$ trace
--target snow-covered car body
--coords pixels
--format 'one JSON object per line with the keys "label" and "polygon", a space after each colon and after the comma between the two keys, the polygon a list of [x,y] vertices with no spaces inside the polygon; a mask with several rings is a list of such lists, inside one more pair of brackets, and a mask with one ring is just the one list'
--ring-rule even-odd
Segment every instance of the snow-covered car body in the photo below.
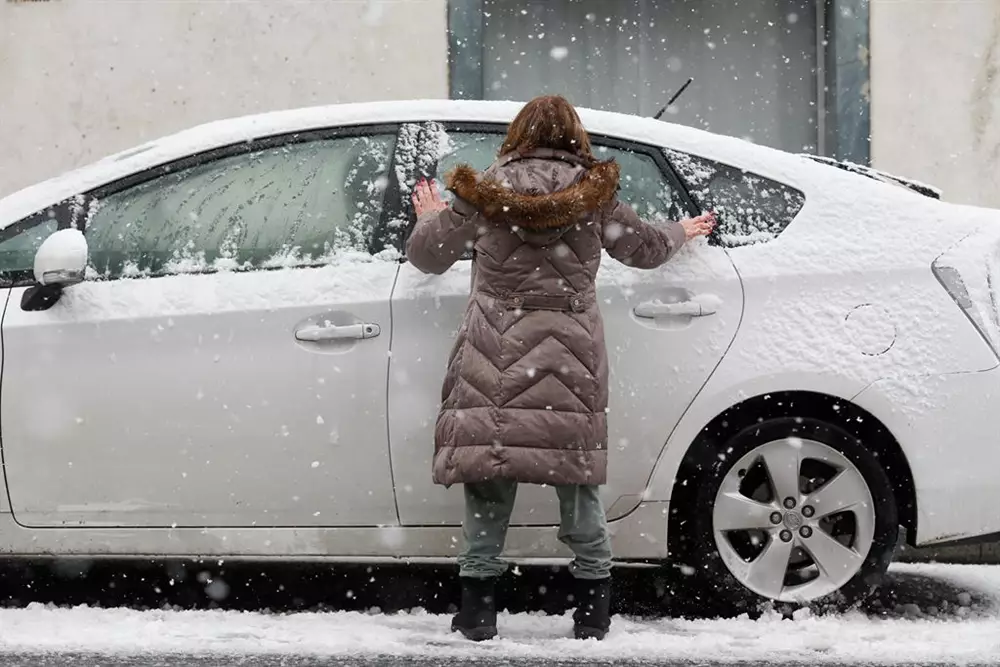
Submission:
{"label": "snow-covered car body", "polygon": [[[7,493],[0,496],[3,553],[373,559],[454,557],[461,545],[462,493],[430,484],[432,437],[445,362],[468,295],[471,260],[462,260],[443,276],[422,275],[399,257],[410,221],[409,189],[418,177],[438,175],[458,161],[488,163],[518,103],[410,101],[336,106],[281,112],[214,123],[146,144],[0,200],[0,275],[5,276],[0,421]],[[994,404],[1000,384],[996,282],[1000,277],[1000,212],[951,204],[800,156],[656,120],[581,109],[598,153],[622,162],[623,192],[644,215],[680,217],[710,207],[721,209],[723,225],[716,239],[692,243],[662,269],[640,272],[605,259],[598,281],[611,362],[610,481],[603,489],[619,560],[665,560],[694,508],[700,470],[696,444],[727,440],[733,411],[806,418],[834,414],[878,457],[889,476],[899,519],[914,544],[941,543],[999,532],[1000,419]],[[26,259],[45,235],[70,225],[84,229],[93,258],[88,277],[42,309],[24,305],[35,287]],[[551,489],[527,488],[521,491],[505,553],[516,559],[565,557],[554,535],[557,511]],[[322,198],[350,190],[337,236],[311,254],[293,246],[301,221],[336,216]],[[248,190],[237,205],[204,193],[217,186]],[[293,208],[295,221],[268,236],[267,224]],[[184,235],[212,240],[209,260]],[[261,221],[251,241],[243,216]],[[348,161],[328,166],[325,148]]]}

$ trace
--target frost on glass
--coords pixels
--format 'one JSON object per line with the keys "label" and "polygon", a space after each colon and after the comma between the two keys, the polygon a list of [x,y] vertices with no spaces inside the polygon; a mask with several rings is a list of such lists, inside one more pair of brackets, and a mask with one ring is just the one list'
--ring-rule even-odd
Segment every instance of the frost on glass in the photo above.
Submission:
{"label": "frost on glass", "polygon": [[87,231],[92,266],[98,277],[107,278],[322,264],[342,251],[377,252],[375,235],[382,208],[394,134],[331,139],[286,145],[229,157],[167,174],[104,198],[90,219]]}
{"label": "frost on glass", "polygon": [[800,191],[757,174],[678,151],[664,149],[681,179],[685,181],[695,201],[702,210],[715,212],[719,222],[717,238],[724,247],[739,247],[768,241],[777,237],[790,223],[802,208],[805,198]]}

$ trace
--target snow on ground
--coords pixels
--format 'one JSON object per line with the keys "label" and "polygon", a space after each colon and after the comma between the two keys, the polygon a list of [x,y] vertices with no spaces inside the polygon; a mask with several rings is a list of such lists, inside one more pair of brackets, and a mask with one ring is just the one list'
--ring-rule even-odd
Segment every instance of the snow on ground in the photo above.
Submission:
{"label": "snow on ground", "polygon": [[418,612],[389,615],[351,612],[272,614],[211,611],[139,611],[123,609],[57,608],[35,605],[21,610],[0,610],[0,652],[89,652],[106,654],[165,653],[202,654],[273,654],[325,656],[378,655],[463,659],[483,658],[583,660],[729,661],[813,664],[994,663],[1000,660],[1000,567],[981,566],[903,565],[894,567],[897,576],[914,576],[941,583],[955,591],[953,600],[936,599],[877,618],[859,612],[822,617],[800,612],[790,621],[770,614],[756,621],[744,617],[726,620],[644,620],[618,617],[605,643],[579,642],[568,638],[572,622],[569,615],[517,614],[500,616],[502,639],[475,645],[448,632],[449,617]]}

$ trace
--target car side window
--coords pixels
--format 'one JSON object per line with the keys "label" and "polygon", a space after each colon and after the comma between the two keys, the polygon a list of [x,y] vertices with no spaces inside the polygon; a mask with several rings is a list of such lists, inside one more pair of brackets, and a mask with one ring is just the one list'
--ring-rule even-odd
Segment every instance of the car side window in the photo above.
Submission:
{"label": "car side window", "polygon": [[85,230],[90,250],[90,279],[110,279],[232,269],[239,270],[324,264],[334,252],[345,251],[372,253],[382,250],[375,235],[382,210],[395,134],[374,134],[292,143],[230,156],[167,173],[97,200],[96,211],[90,216]]}
{"label": "car side window", "polygon": [[692,196],[703,211],[715,211],[719,224],[714,236],[722,246],[733,248],[774,240],[789,225],[804,205],[805,197],[803,193],[789,186],[751,172],[686,153],[665,148],[665,153],[680,177],[685,181]]}
{"label": "car side window", "polygon": [[[681,195],[670,182],[655,159],[646,153],[600,143],[600,139],[594,138],[593,153],[598,160],[613,158],[620,164],[621,176],[619,198],[632,206],[644,218],[654,220],[667,219],[676,220],[687,216]],[[438,161],[437,177],[440,181],[447,172],[459,164],[468,164],[481,172],[492,164],[503,141],[504,134],[495,133],[454,131],[449,133],[448,150]],[[445,197],[450,198],[450,192]]]}
{"label": "car side window", "polygon": [[[460,164],[468,164],[478,171],[484,171],[494,162],[504,138],[504,134],[473,132],[449,132],[448,137],[447,148],[438,160],[437,164],[436,177],[439,183],[443,185],[444,175]],[[444,192],[443,197],[450,202],[453,198],[452,193]]]}
{"label": "car side window", "polygon": [[682,195],[666,176],[657,161],[651,156],[643,152],[608,146],[594,140],[594,155],[599,159],[614,158],[620,166],[620,185],[618,196],[620,200],[630,205],[643,220],[654,221],[679,220],[688,217]]}
{"label": "car side window", "polygon": [[44,240],[58,229],[57,219],[53,217],[44,217],[20,230],[3,230],[10,235],[0,236],[0,285],[5,286],[17,285],[32,282],[33,270],[35,254]]}

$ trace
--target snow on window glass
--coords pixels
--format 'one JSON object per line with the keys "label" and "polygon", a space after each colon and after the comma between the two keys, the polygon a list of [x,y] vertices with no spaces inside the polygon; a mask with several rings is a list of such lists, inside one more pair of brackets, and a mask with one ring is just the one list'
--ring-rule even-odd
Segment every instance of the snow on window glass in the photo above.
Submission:
{"label": "snow on window glass", "polygon": [[778,236],[792,221],[804,204],[804,194],[793,188],[750,172],[678,151],[666,149],[666,153],[679,175],[686,183],[697,204],[704,210],[714,211],[719,221],[718,238],[724,247],[736,247],[769,241]]}
{"label": "snow on window glass", "polygon": [[417,158],[419,151],[419,137],[422,126],[415,124],[404,124],[400,128],[396,152],[395,170],[402,197],[409,196],[418,177],[416,173]]}
{"label": "snow on window glass", "polygon": [[413,210],[410,200],[417,179],[434,176],[434,165],[451,150],[450,138],[442,124],[433,121],[421,124],[403,124],[400,129],[395,158],[395,175],[399,185],[401,201],[400,208],[403,214],[388,223],[388,233],[387,244],[400,244],[402,232],[416,219],[405,213]]}
{"label": "snow on window glass", "polygon": [[382,208],[394,134],[340,138],[285,145],[219,159],[161,176],[104,198],[86,229],[94,276],[108,278],[232,269],[244,269],[321,264],[340,251],[371,252],[381,250],[375,235]]}
{"label": "snow on window glass", "polygon": [[396,175],[400,183],[401,194],[407,197],[411,192],[418,178],[433,176],[433,169],[438,160],[451,150],[449,135],[441,124],[433,122],[421,124],[405,124],[401,126],[396,156]]}

